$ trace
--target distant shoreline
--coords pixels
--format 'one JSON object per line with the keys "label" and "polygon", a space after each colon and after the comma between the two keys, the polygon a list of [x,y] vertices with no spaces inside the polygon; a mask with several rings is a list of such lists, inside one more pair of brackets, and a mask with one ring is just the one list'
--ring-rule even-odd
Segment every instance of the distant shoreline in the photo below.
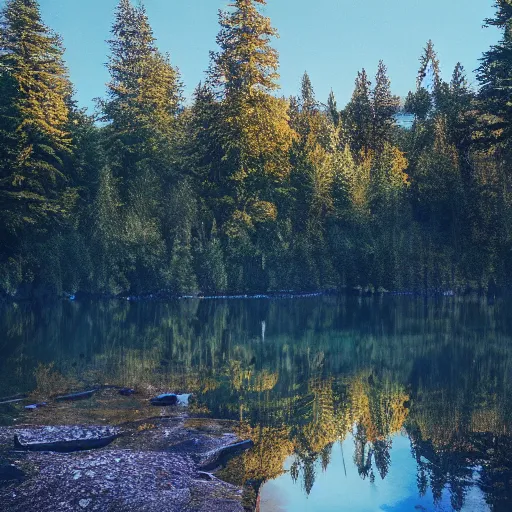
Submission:
{"label": "distant shoreline", "polygon": [[354,287],[350,288],[332,289],[309,291],[298,291],[286,290],[267,292],[203,294],[199,293],[178,295],[166,290],[162,290],[138,294],[109,294],[79,291],[75,293],[35,293],[23,295],[14,295],[4,294],[0,295],[0,302],[10,303],[15,302],[33,302],[66,300],[70,301],[81,300],[118,300],[130,302],[180,301],[187,300],[271,300],[304,299],[310,298],[343,296],[362,297],[389,296],[430,297],[459,297],[472,296],[487,297],[493,299],[506,295],[505,291],[500,289],[492,290],[483,290],[469,289],[457,291],[449,289],[411,290],[395,290],[391,291],[381,289],[375,290],[371,288]]}

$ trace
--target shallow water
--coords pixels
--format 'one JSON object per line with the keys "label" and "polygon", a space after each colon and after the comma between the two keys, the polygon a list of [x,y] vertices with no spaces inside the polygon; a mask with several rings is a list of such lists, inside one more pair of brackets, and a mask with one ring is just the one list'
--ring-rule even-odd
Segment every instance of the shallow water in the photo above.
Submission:
{"label": "shallow water", "polygon": [[[130,386],[147,395],[160,392],[194,393],[191,413],[236,421],[239,436],[254,439],[254,449],[229,463],[220,476],[235,483],[246,483],[246,502],[258,503],[261,511],[391,511],[512,510],[512,464],[512,302],[489,303],[484,299],[391,297],[362,299],[354,298],[312,297],[299,299],[251,300],[192,300],[168,302],[65,301],[47,305],[10,304],[0,307],[0,397],[30,392],[35,399],[49,399],[62,392],[100,385]],[[100,421],[119,423],[148,412],[128,402],[113,414],[103,402],[95,399],[67,406],[63,416],[56,410],[24,410],[29,401],[0,406],[0,424]]]}

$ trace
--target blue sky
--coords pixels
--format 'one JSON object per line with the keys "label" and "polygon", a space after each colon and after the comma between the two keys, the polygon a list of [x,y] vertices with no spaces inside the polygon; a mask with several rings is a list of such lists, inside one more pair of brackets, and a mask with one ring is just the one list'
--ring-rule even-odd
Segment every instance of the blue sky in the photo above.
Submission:
{"label": "blue sky", "polygon": [[[482,29],[483,18],[493,15],[493,0],[269,0],[263,12],[271,18],[281,37],[274,43],[280,54],[281,92],[287,96],[298,92],[302,75],[305,70],[310,74],[318,99],[324,101],[332,87],[340,107],[349,100],[357,70],[364,66],[372,77],[375,73],[379,59],[383,59],[388,67],[394,93],[403,96],[414,86],[419,57],[426,42],[430,37],[434,42],[440,58],[443,75],[447,79],[459,59],[469,72],[476,68],[481,54],[499,38],[495,29]],[[71,78],[75,85],[80,106],[93,107],[92,99],[103,95],[108,75],[104,65],[107,60],[109,32],[117,0],[39,0],[45,22],[63,36]],[[215,49],[215,38],[218,30],[217,11],[227,5],[227,0],[144,0],[161,51],[170,53],[172,62],[180,68],[185,86],[185,95],[189,97],[208,66],[210,50]]]}

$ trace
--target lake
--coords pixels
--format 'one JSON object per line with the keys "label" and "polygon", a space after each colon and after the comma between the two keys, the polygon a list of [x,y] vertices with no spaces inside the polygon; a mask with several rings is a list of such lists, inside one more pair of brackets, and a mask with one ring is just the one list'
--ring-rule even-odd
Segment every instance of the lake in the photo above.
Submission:
{"label": "lake", "polygon": [[[0,307],[0,397],[29,393],[43,397],[100,384],[134,387],[148,392],[167,391],[195,394],[190,413],[235,421],[238,436],[254,440],[254,448],[232,461],[217,475],[233,483],[246,484],[247,499],[262,512],[307,511],[508,511],[512,509],[512,302],[505,300],[489,301],[485,298],[353,297],[324,297],[291,299],[203,300],[191,299],[167,302],[93,301],[63,301],[50,304],[8,304]],[[145,411],[110,412],[96,401],[69,409],[63,415],[27,410],[15,403],[0,406],[0,424],[104,421],[120,423]]]}

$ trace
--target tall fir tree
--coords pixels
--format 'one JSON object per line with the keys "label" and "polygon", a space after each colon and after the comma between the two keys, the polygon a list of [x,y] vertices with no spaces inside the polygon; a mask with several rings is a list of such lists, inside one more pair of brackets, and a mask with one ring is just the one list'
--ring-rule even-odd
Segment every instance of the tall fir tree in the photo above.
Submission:
{"label": "tall fir tree", "polygon": [[461,165],[469,172],[470,164],[470,153],[473,142],[473,135],[477,121],[476,114],[475,93],[470,89],[465,72],[464,68],[461,63],[457,63],[454,69],[451,80],[449,84],[443,84],[441,94],[438,95],[438,102],[437,109],[438,113],[446,117],[448,135],[452,143],[456,148],[461,158]]}
{"label": "tall fir tree", "polygon": [[512,134],[512,0],[495,0],[496,13],[494,17],[485,20],[487,26],[495,27],[503,33],[499,42],[491,47],[483,56],[478,72],[478,79],[481,85],[480,92],[480,97],[487,111],[496,117],[488,124],[494,136],[498,140],[510,141]]}
{"label": "tall fir tree", "polygon": [[351,147],[355,155],[360,155],[360,152],[367,153],[371,146],[371,135],[373,123],[373,117],[371,91],[371,82],[369,81],[365,68],[357,75],[355,83],[355,88],[351,99],[345,110],[345,122],[347,129]]}
{"label": "tall fir tree", "polygon": [[318,104],[316,100],[311,80],[307,72],[305,72],[302,78],[301,87],[301,110],[306,113],[310,114],[314,112],[318,109]]}
{"label": "tall fir tree", "polygon": [[[272,95],[278,88],[278,53],[271,45],[271,40],[277,36],[277,32],[272,26],[270,20],[259,12],[258,7],[266,4],[266,0],[234,0],[229,11],[219,13],[220,31],[217,38],[219,52],[211,54],[211,65],[209,71],[209,81],[221,103],[220,124],[218,129],[224,154],[220,187],[224,195],[218,206],[230,210],[230,218],[219,227],[228,239],[226,253],[233,263],[230,273],[237,287],[244,286],[248,282],[260,288],[266,287],[265,252],[276,235],[277,203],[280,193],[279,186],[288,178],[290,170],[289,151],[294,135],[289,123],[289,102]],[[218,220],[222,214],[218,210],[215,215]]]}
{"label": "tall fir tree", "polygon": [[[161,160],[172,160],[171,152],[167,151],[172,145],[181,98],[181,86],[177,70],[171,66],[168,57],[161,54],[156,47],[152,29],[143,6],[134,7],[129,0],[120,0],[116,13],[112,32],[113,38],[109,41],[111,53],[108,65],[111,79],[107,86],[107,99],[100,103],[104,121],[108,122],[107,137],[111,157],[117,160],[115,168],[116,174],[130,181],[136,171],[137,163],[148,158],[153,166],[167,167],[169,163]],[[126,183],[124,189],[130,184]]]}
{"label": "tall fir tree", "polygon": [[418,71],[416,82],[416,91],[409,93],[406,99],[405,106],[405,111],[413,114],[417,120],[422,121],[427,119],[432,112],[438,102],[442,87],[439,60],[435,51],[433,42],[429,39],[420,59],[420,67]]}
{"label": "tall fir tree", "polygon": [[340,113],[338,109],[337,102],[333,91],[331,90],[329,94],[326,106],[326,110],[329,117],[335,126],[338,127],[340,123],[341,118],[340,117]]}
{"label": "tall fir tree", "polygon": [[71,138],[69,133],[71,86],[64,62],[61,39],[43,23],[37,0],[9,0],[1,13],[0,54],[0,86],[2,93],[0,100],[0,211],[2,237],[19,236],[26,227],[50,227],[53,220],[62,219],[73,206],[73,196],[63,160],[71,153]]}
{"label": "tall fir tree", "polygon": [[375,150],[380,151],[382,150],[386,142],[390,142],[392,135],[393,127],[396,125],[395,116],[399,108],[399,98],[393,95],[391,91],[391,83],[387,75],[387,69],[383,62],[380,60],[375,81],[375,86],[372,92],[373,120],[372,135],[372,145]]}
{"label": "tall fir tree", "polygon": [[209,81],[222,99],[224,128],[225,132],[224,144],[229,168],[225,170],[235,182],[242,183],[248,178],[261,179],[265,182],[265,178],[280,179],[288,174],[289,168],[286,163],[287,151],[291,143],[293,134],[288,125],[288,106],[287,102],[272,95],[278,88],[278,53],[271,45],[271,39],[277,36],[277,32],[271,25],[270,19],[262,15],[256,6],[266,4],[266,0],[237,0],[231,5],[232,10],[219,13],[220,32],[217,38],[220,51],[211,55],[212,61],[209,73]]}
{"label": "tall fir tree", "polygon": [[432,40],[429,40],[420,59],[420,66],[417,77],[417,88],[432,88],[433,91],[439,84],[441,79],[440,76],[440,67],[438,58]]}

